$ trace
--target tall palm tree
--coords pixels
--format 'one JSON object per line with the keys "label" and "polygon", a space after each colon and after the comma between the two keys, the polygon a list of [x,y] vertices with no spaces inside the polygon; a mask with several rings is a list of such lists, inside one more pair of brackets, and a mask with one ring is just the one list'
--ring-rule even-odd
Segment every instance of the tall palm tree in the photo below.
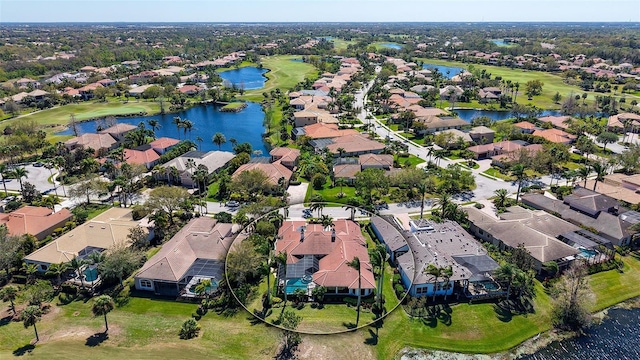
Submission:
{"label": "tall palm tree", "polygon": [[17,288],[11,285],[6,285],[0,292],[0,296],[4,302],[9,301],[10,303],[10,307],[14,315],[16,315],[16,311],[14,302],[17,297],[18,293],[18,292]]}
{"label": "tall palm tree", "polygon": [[[446,267],[441,269],[441,277],[443,278],[445,286],[449,286],[449,281],[453,274],[452,266],[450,265]],[[445,291],[444,300],[446,301],[447,299],[447,295],[448,287]]]}
{"label": "tall palm tree", "polygon": [[172,123],[176,126],[177,130],[178,137],[180,140],[180,130],[182,127],[182,120],[179,116],[175,116],[173,119]]}
{"label": "tall palm tree", "polygon": [[343,155],[347,152],[346,151],[344,148],[340,147],[336,149],[339,154],[340,159],[342,159]]}
{"label": "tall palm tree", "polygon": [[185,119],[185,120],[182,121],[182,127],[184,132],[185,138],[186,140],[187,136],[187,131],[189,134],[189,139],[190,137],[191,131],[193,130],[194,126],[193,122]]}
{"label": "tall palm tree", "polygon": [[114,309],[115,305],[113,299],[108,295],[100,295],[94,299],[92,307],[92,313],[96,316],[100,316],[100,315],[104,316],[105,326],[105,335],[109,329],[108,327],[107,314]]}
{"label": "tall palm tree", "polygon": [[586,186],[587,180],[591,172],[591,169],[589,165],[586,166],[581,168],[580,167],[577,171],[578,177],[584,180],[584,185],[582,186],[586,188]]}
{"label": "tall palm tree", "polygon": [[6,198],[8,195],[5,179],[6,179],[6,176],[9,172],[9,170],[6,164],[0,164],[0,174],[2,177],[2,181],[4,189],[5,195]]}
{"label": "tall palm tree", "polygon": [[519,201],[519,197],[522,185],[522,183],[526,177],[525,169],[524,165],[520,164],[517,164],[512,167],[511,172],[512,176],[516,177],[517,186],[518,184],[516,199],[516,205]]}
{"label": "tall palm tree", "polygon": [[453,200],[450,194],[443,192],[437,197],[435,202],[437,207],[439,207],[442,219],[443,218],[449,218],[446,216],[451,204],[453,203]]}
{"label": "tall palm tree", "polygon": [[202,149],[202,144],[204,140],[203,139],[201,136],[196,136],[195,140],[199,143],[198,150],[201,151]]}
{"label": "tall palm tree", "polygon": [[23,189],[23,187],[22,178],[28,176],[28,170],[22,167],[16,167],[13,171],[13,176],[19,180],[19,182],[21,193]]}
{"label": "tall palm tree", "polygon": [[36,342],[39,341],[39,336],[37,330],[36,323],[41,319],[42,313],[40,307],[35,305],[30,305],[25,308],[22,313],[21,318],[23,322],[24,327],[27,328],[30,326],[34,327],[36,338]]}
{"label": "tall palm tree", "polygon": [[325,204],[320,202],[315,202],[310,205],[310,210],[313,211],[318,211],[318,217],[321,217],[322,215],[322,211],[325,206]]}
{"label": "tall palm tree", "polygon": [[50,173],[51,179],[51,180],[54,184],[54,191],[56,196],[58,196],[57,187],[53,178],[53,170],[55,166],[54,165],[52,161],[47,161],[44,165],[44,167],[48,169]]}
{"label": "tall palm tree", "polygon": [[503,208],[507,199],[508,194],[508,190],[503,188],[494,191],[495,196],[495,204],[498,209]]}
{"label": "tall palm tree", "polygon": [[154,134],[154,138],[155,137],[155,133],[157,129],[158,130],[162,127],[160,123],[156,120],[155,119],[151,119],[147,121],[147,122],[151,129]]}
{"label": "tall palm tree", "polygon": [[42,200],[45,206],[55,212],[55,205],[57,205],[61,203],[61,199],[56,195],[50,195],[52,196],[48,196]]}
{"label": "tall palm tree", "polygon": [[51,276],[55,276],[57,280],[57,285],[60,285],[62,282],[61,276],[69,269],[69,265],[65,263],[52,263],[48,268],[46,272],[46,275]]}
{"label": "tall palm tree", "polygon": [[437,266],[433,264],[429,264],[424,270],[424,272],[432,276],[434,280],[433,285],[433,296],[432,301],[434,301],[435,302],[437,286],[438,284],[438,280],[441,276],[442,272],[442,268]]}
{"label": "tall palm tree", "polygon": [[220,151],[222,143],[223,144],[226,143],[226,137],[220,132],[216,132],[212,138],[212,142],[218,146]]}
{"label": "tall palm tree", "polygon": [[287,284],[287,255],[286,251],[285,251],[278,253],[275,257],[275,261],[283,270],[283,292],[284,306],[286,306],[287,298],[286,286]]}
{"label": "tall palm tree", "polygon": [[508,283],[507,292],[507,298],[509,297],[513,280],[517,270],[516,266],[510,263],[505,263],[495,270],[494,274],[496,278],[500,281],[506,282]]}
{"label": "tall palm tree", "polygon": [[84,277],[82,273],[81,269],[86,263],[86,261],[78,258],[79,257],[74,257],[68,264],[76,273],[79,278],[80,278],[82,289],[86,289],[84,282]]}
{"label": "tall palm tree", "polygon": [[423,219],[425,201],[425,197],[431,187],[431,184],[424,180],[419,182],[416,186],[419,192],[421,197],[420,218],[421,219]]}
{"label": "tall palm tree", "polygon": [[342,206],[346,209],[350,210],[350,220],[353,221],[355,220],[355,216],[356,208],[360,206],[360,202],[355,198],[349,198],[345,206]]}
{"label": "tall palm tree", "polygon": [[592,166],[593,170],[596,174],[595,183],[594,181],[593,191],[595,191],[598,181],[604,181],[605,176],[607,173],[607,167],[603,164],[599,162],[595,162]]}
{"label": "tall palm tree", "polygon": [[352,268],[356,270],[358,274],[358,278],[357,309],[356,327],[358,326],[359,322],[360,315],[361,299],[361,264],[360,259],[356,256],[349,262],[347,262],[347,265]]}
{"label": "tall palm tree", "polygon": [[340,196],[343,196],[344,195],[343,188],[344,185],[347,185],[347,181],[345,178],[341,177],[337,178],[336,177],[335,184],[336,185],[340,187],[340,194],[343,194]]}

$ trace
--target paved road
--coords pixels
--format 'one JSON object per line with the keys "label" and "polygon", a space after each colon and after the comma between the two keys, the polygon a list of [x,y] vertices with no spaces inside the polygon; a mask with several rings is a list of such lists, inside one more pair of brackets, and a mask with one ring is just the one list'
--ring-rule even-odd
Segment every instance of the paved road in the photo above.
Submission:
{"label": "paved road", "polygon": [[[38,191],[45,193],[54,193],[54,184],[50,183],[48,180],[52,173],[46,168],[44,166],[40,167],[36,167],[31,164],[19,166],[25,168],[28,172],[27,178],[23,178],[23,183],[28,182],[34,185]],[[6,179],[7,190],[20,191],[20,185],[18,179]],[[58,189],[59,195],[62,196],[63,195],[62,190],[58,184],[59,188]],[[57,170],[53,170],[54,175]]]}

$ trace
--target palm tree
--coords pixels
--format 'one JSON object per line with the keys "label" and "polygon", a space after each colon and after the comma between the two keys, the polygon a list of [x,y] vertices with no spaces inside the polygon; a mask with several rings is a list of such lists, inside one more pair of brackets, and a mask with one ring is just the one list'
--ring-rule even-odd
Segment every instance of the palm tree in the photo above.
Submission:
{"label": "palm tree", "polygon": [[347,181],[345,178],[341,177],[337,178],[336,177],[335,184],[340,187],[340,196],[344,196],[343,187],[345,185],[347,185]]}
{"label": "palm tree", "polygon": [[197,284],[194,290],[194,291],[198,296],[202,296],[204,295],[209,296],[210,289],[212,288],[212,284],[211,279],[204,279]]}
{"label": "palm tree", "polygon": [[584,180],[584,186],[582,186],[586,188],[586,186],[587,180],[591,172],[591,169],[589,165],[586,166],[581,168],[580,167],[577,171],[578,177]]}
{"label": "palm tree", "polygon": [[155,136],[155,131],[160,129],[162,127],[157,120],[153,119],[151,119],[147,121],[147,122]]}
{"label": "palm tree", "polygon": [[495,270],[494,274],[496,278],[500,281],[506,282],[508,283],[507,294],[507,298],[509,297],[511,289],[512,282],[515,275],[517,269],[516,266],[510,263],[506,263]]}
{"label": "palm tree", "polygon": [[182,127],[184,132],[185,138],[186,140],[187,136],[187,132],[189,132],[190,135],[193,129],[194,125],[192,121],[186,119],[182,121]]}
{"label": "palm tree", "polygon": [[595,191],[598,181],[604,181],[605,175],[607,174],[607,170],[606,166],[599,162],[597,162],[592,165],[593,169],[596,174],[595,183],[594,181],[593,191]]}
{"label": "palm tree", "polygon": [[27,283],[33,283],[35,277],[38,271],[38,268],[36,264],[26,263],[27,262],[23,263],[22,270],[26,273],[27,277]]}
{"label": "palm tree", "polygon": [[3,186],[4,186],[5,197],[9,196],[8,195],[5,179],[6,179],[6,176],[9,172],[8,168],[6,164],[0,164],[0,174],[2,177]]}
{"label": "palm tree", "polygon": [[376,244],[374,248],[369,251],[370,257],[370,261],[371,265],[378,268],[377,298],[380,311],[382,309],[382,289],[384,282],[384,273],[385,263],[389,256],[384,245],[380,244]]}
{"label": "palm tree", "polygon": [[218,132],[214,134],[214,135],[212,138],[212,142],[218,146],[220,151],[222,143],[223,144],[226,143],[226,138],[223,133]]}
{"label": "palm tree", "polygon": [[420,219],[423,219],[424,208],[425,202],[425,197],[431,185],[424,180],[419,182],[416,186],[420,194],[421,198]]}
{"label": "palm tree", "polygon": [[65,263],[52,263],[48,268],[46,272],[46,275],[51,276],[55,276],[57,280],[57,284],[59,285],[62,283],[61,276],[69,269],[69,265]]}
{"label": "palm tree", "polygon": [[507,199],[508,194],[508,190],[503,188],[493,191],[496,196],[495,200],[495,204],[498,209],[503,208]]}
{"label": "palm tree", "polygon": [[24,327],[27,328],[30,326],[34,327],[36,338],[36,342],[39,341],[39,336],[37,330],[36,323],[41,319],[42,313],[40,307],[35,305],[30,305],[23,310],[21,317]]}
{"label": "palm tree", "polygon": [[22,178],[28,176],[28,170],[27,170],[24,168],[20,167],[16,167],[13,171],[13,176],[19,180],[19,182],[21,193],[23,189],[23,187]]}
{"label": "palm tree", "polygon": [[361,300],[361,263],[358,257],[356,256],[349,262],[347,262],[347,266],[348,266],[358,271],[358,277],[357,310],[357,315],[356,322],[355,326],[357,327],[359,323],[360,314]]}
{"label": "palm tree", "polygon": [[436,206],[438,206],[440,210],[440,214],[442,218],[447,218],[447,213],[450,206],[453,202],[451,195],[445,192],[442,192],[436,199]]}
{"label": "palm tree", "polygon": [[77,257],[75,257],[67,264],[75,271],[77,275],[80,279],[82,288],[85,289],[84,279],[81,269],[86,263],[86,261]]}
{"label": "palm tree", "polygon": [[524,165],[520,164],[517,164],[512,167],[511,172],[512,176],[515,176],[518,186],[517,190],[516,203],[517,204],[519,200],[519,196],[520,194],[522,183],[526,177],[525,169]]}
{"label": "palm tree", "polygon": [[57,205],[61,203],[61,199],[56,195],[50,195],[52,196],[47,196],[47,197],[43,199],[43,204],[48,208],[55,212],[55,205]]}
{"label": "palm tree", "polygon": [[442,268],[439,267],[433,264],[429,264],[425,269],[424,272],[430,275],[434,278],[433,295],[432,301],[436,302],[435,301],[437,285],[438,285],[438,279],[441,277],[442,273]]}
{"label": "palm tree", "polygon": [[447,297],[447,293],[450,279],[453,275],[453,273],[452,266],[450,265],[446,267],[441,269],[441,277],[443,278],[444,282],[447,287],[445,290],[444,300],[446,301]]}
{"label": "palm tree", "polygon": [[114,309],[115,305],[113,299],[108,295],[100,295],[94,299],[94,302],[92,306],[92,312],[94,316],[98,316],[103,315],[105,323],[105,335],[109,329],[108,327],[107,314]]}
{"label": "palm tree", "polygon": [[342,159],[343,155],[347,152],[346,151],[344,148],[340,147],[336,149],[339,154],[340,159]]}
{"label": "palm tree", "polygon": [[196,136],[195,140],[199,143],[199,147],[198,148],[200,152],[202,149],[201,147],[204,140],[203,139],[201,136]]}
{"label": "palm tree", "polygon": [[49,161],[44,164],[44,167],[48,169],[50,173],[51,179],[52,182],[53,180],[54,186],[55,195],[58,196],[57,189],[57,187],[53,178],[53,170],[54,166],[53,162]]}
{"label": "palm tree", "polygon": [[287,255],[286,251],[283,251],[275,256],[275,261],[283,270],[283,276],[284,280],[283,287],[283,292],[284,306],[286,306],[287,298],[286,286],[287,284]]}
{"label": "palm tree", "polygon": [[4,287],[0,293],[1,297],[4,302],[9,301],[11,309],[14,315],[16,315],[15,305],[14,302],[17,297],[18,293],[18,291],[16,287],[9,285]]}
{"label": "palm tree", "polygon": [[325,229],[331,227],[333,223],[333,219],[331,216],[327,215],[322,215],[320,221],[323,226]]}
{"label": "palm tree", "polygon": [[349,198],[345,206],[342,206],[346,209],[350,210],[350,220],[353,221],[355,220],[355,216],[356,208],[360,206],[360,202],[355,198]]}
{"label": "palm tree", "polygon": [[180,130],[182,126],[182,119],[178,116],[177,116],[173,118],[173,124],[176,125],[178,137],[180,140]]}
{"label": "palm tree", "polygon": [[321,217],[322,215],[322,211],[325,206],[325,204],[320,202],[315,202],[310,205],[310,210],[313,211],[318,211],[318,217]]}

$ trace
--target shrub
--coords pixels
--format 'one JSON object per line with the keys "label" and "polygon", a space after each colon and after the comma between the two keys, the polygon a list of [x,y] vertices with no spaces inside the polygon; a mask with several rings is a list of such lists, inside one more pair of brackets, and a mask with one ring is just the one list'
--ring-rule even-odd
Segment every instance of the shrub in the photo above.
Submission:
{"label": "shrub", "polygon": [[10,201],[6,206],[6,208],[8,211],[12,211],[17,209],[21,206],[21,202],[13,200],[14,201]]}
{"label": "shrub", "polygon": [[318,173],[318,174],[313,175],[312,179],[311,180],[314,190],[318,190],[322,189],[325,184],[326,184],[327,180],[326,176]]}
{"label": "shrub", "polygon": [[349,306],[353,306],[353,307],[357,306],[357,298],[349,297],[344,297],[343,300],[344,303]]}
{"label": "shrub", "polygon": [[199,331],[200,331],[200,327],[195,319],[188,319],[183,323],[179,333],[180,338],[183,339],[191,339],[197,336]]}
{"label": "shrub", "polygon": [[480,203],[476,203],[475,205],[474,203],[474,207],[478,209],[480,209],[484,208],[484,205]]}
{"label": "shrub", "polygon": [[132,208],[132,214],[133,220],[139,220],[143,218],[149,214],[149,212],[144,206],[138,205],[134,205]]}

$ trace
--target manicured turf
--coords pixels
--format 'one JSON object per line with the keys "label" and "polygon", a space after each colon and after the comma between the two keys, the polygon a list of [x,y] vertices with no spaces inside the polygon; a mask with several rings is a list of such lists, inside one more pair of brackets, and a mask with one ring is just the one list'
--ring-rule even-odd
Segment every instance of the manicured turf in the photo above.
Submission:
{"label": "manicured turf", "polygon": [[596,297],[596,301],[592,310],[597,311],[601,310],[633,297],[640,296],[640,288],[637,283],[640,283],[640,254],[636,253],[632,254],[623,258],[624,264],[622,272],[615,270],[604,271],[590,276],[590,284]]}
{"label": "manicured turf", "polygon": [[340,203],[346,203],[347,200],[355,196],[355,187],[343,186],[342,191],[346,195],[342,197],[337,197],[340,192],[340,186],[338,186],[331,188],[330,184],[326,184],[324,189],[320,190],[312,190],[316,193],[322,195],[325,202]]}
{"label": "manicured turf", "polygon": [[335,38],[331,40],[334,44],[334,49],[339,50],[346,50],[348,46],[356,43],[355,41],[349,41],[341,39],[335,39]]}
{"label": "manicured turf", "polygon": [[228,104],[223,106],[221,110],[229,111],[232,110],[236,111],[246,106],[247,105],[243,102],[232,102]]}
{"label": "manicured turf", "polygon": [[[517,102],[521,104],[532,104],[544,109],[559,109],[560,105],[554,103],[552,98],[557,91],[564,99],[572,93],[581,95],[584,91],[577,86],[572,86],[564,83],[562,78],[557,75],[545,72],[527,70],[515,69],[504,67],[473,64],[474,67],[481,70],[484,69],[494,77],[499,75],[505,80],[511,80],[512,83],[519,82],[520,86],[517,98]],[[544,84],[542,94],[534,97],[532,101],[527,100],[525,83],[531,80],[541,80]],[[467,69],[470,64],[458,62],[423,58],[422,61],[429,64],[459,67]],[[596,95],[612,95],[612,93],[608,94],[603,94],[592,92],[587,92],[588,96],[587,101],[593,101]],[[627,101],[635,96],[626,94]],[[469,106],[468,104],[462,103],[458,103],[459,106]]]}
{"label": "manicured turf", "polygon": [[279,88],[283,92],[295,86],[298,82],[302,81],[307,77],[312,77],[317,71],[313,66],[307,63],[292,61],[290,60],[298,58],[300,56],[287,55],[285,56],[275,56],[265,57],[261,59],[262,67],[271,70],[264,75],[269,79],[265,84],[265,88],[246,91],[244,95],[240,96],[241,99],[252,101],[260,101],[263,99],[262,95],[263,91],[268,93],[272,90]]}
{"label": "manicured turf", "polygon": [[33,113],[4,121],[0,125],[2,129],[16,122],[30,121],[33,120],[42,125],[67,125],[70,119],[71,114],[75,115],[76,119],[80,121],[99,117],[112,116],[144,112],[151,114],[159,112],[159,105],[155,102],[139,101],[131,101],[127,103],[115,102],[98,103],[100,102],[85,102],[77,104],[70,104],[38,112]]}

